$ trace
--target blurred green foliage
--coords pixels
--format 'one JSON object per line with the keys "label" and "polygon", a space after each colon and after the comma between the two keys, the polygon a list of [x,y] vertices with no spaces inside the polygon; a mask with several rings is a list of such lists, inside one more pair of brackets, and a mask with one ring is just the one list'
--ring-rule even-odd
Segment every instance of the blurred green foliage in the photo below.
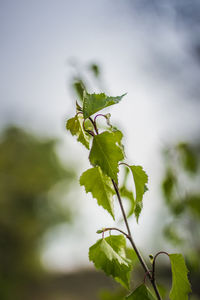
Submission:
{"label": "blurred green foliage", "polygon": [[126,294],[127,296],[127,291],[128,290],[120,288],[122,289],[120,289],[113,291],[106,290],[102,290],[99,295],[100,296],[100,300],[120,300],[125,299]]}
{"label": "blurred green foliage", "polygon": [[69,222],[72,216],[70,211],[65,204],[64,210],[62,203],[59,199],[52,199],[49,192],[52,187],[63,179],[67,188],[74,178],[74,173],[71,168],[67,170],[64,168],[59,160],[55,150],[55,140],[44,140],[28,133],[21,129],[14,127],[8,127],[2,134],[0,138],[0,299],[4,300],[19,299],[28,299],[25,295],[30,284],[39,277],[43,276],[44,273],[41,266],[39,254],[42,238],[47,231],[54,225],[64,222]]}
{"label": "blurred green foliage", "polygon": [[94,76],[97,77],[101,76],[100,75],[100,70],[99,66],[95,63],[91,63],[93,64],[89,65],[89,70],[91,70],[92,71]]}
{"label": "blurred green foliage", "polygon": [[180,143],[173,147],[170,147],[164,151],[166,166],[164,177],[162,183],[162,189],[165,201],[170,213],[170,222],[167,223],[163,229],[164,235],[167,240],[178,248],[184,253],[187,260],[187,264],[190,271],[191,280],[194,292],[195,292],[195,284],[193,284],[193,279],[195,282],[195,277],[200,277],[200,259],[199,261],[200,253],[200,145],[199,141],[194,143]]}
{"label": "blurred green foliage", "polygon": [[72,83],[73,88],[78,97],[81,101],[82,103],[83,99],[83,94],[86,89],[85,85],[82,79],[78,78],[74,78],[73,82]]}
{"label": "blurred green foliage", "polygon": [[72,64],[73,70],[74,72],[75,70],[75,74],[71,79],[71,86],[73,94],[74,99],[74,95],[78,101],[83,102],[83,93],[86,92],[94,91],[94,89],[100,91],[104,90],[105,92],[105,85],[103,81],[101,68],[98,64],[94,63],[87,64],[86,66],[81,66],[76,62]]}

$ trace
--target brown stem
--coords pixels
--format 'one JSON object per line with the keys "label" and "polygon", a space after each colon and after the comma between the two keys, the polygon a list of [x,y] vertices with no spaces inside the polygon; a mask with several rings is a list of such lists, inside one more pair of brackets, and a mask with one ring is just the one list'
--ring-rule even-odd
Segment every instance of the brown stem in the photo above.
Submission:
{"label": "brown stem", "polygon": [[94,128],[97,135],[98,135],[98,129],[96,125],[96,121],[94,121],[90,116],[89,119],[93,125]]}
{"label": "brown stem", "polygon": [[101,116],[105,118],[107,117],[103,114],[97,114],[94,119],[94,122],[96,122],[96,119]]}
{"label": "brown stem", "polygon": [[[144,278],[144,283],[145,285],[147,275],[149,274],[147,273],[145,273]],[[152,273],[152,270],[149,271]]]}
{"label": "brown stem", "polygon": [[131,167],[126,163],[122,162],[118,164],[120,165],[124,165],[128,167],[129,168]]}
{"label": "brown stem", "polygon": [[129,240],[141,264],[151,283],[156,295],[158,300],[162,300],[155,282],[155,278],[151,274],[151,272],[147,266],[139,251],[136,246],[132,237],[131,233],[127,219],[124,208],[122,202],[118,187],[114,180],[112,178],[112,182],[117,196],[122,213],[126,227],[128,232],[128,236],[127,237]]}
{"label": "brown stem", "polygon": [[155,280],[151,280],[151,283],[156,295],[158,299],[158,300],[162,300],[162,299],[158,290]]}
{"label": "brown stem", "polygon": [[[158,300],[162,300],[155,282],[155,279],[152,271],[152,275],[151,276],[151,271],[147,266],[139,251],[136,246],[132,237],[131,233],[127,219],[124,208],[122,202],[118,187],[114,180],[112,179],[113,186],[117,195],[117,196],[122,213],[124,220],[128,233],[129,234],[127,234],[119,229],[115,228],[110,228],[106,230],[115,230],[113,229],[117,230],[126,235],[126,236],[129,240],[145,272],[145,276],[148,276],[156,295]],[[98,131],[98,129],[96,123],[96,119],[93,120],[90,116],[89,119],[93,125],[94,128],[97,135],[99,134]],[[129,165],[125,163],[120,163],[123,164],[129,167]],[[103,232],[103,238],[104,236],[105,229]]]}
{"label": "brown stem", "polygon": [[159,251],[161,252],[158,252],[155,256],[153,260],[152,269],[152,277],[155,282],[155,273],[156,259],[160,254],[164,254],[168,256],[169,258],[169,254],[168,253],[164,251]]}
{"label": "brown stem", "polygon": [[83,115],[83,113],[84,112],[80,111],[76,113],[77,117],[80,113],[81,114]]}
{"label": "brown stem", "polygon": [[125,232],[120,229],[113,227],[108,227],[110,228],[105,228],[104,227],[103,232],[114,230],[118,231],[124,235],[129,239],[129,235],[125,233]]}
{"label": "brown stem", "polygon": [[84,131],[88,133],[89,134],[94,137],[95,135],[95,133],[93,131],[89,130],[88,131],[85,127],[85,120],[86,122],[85,118],[83,122],[83,127]]}

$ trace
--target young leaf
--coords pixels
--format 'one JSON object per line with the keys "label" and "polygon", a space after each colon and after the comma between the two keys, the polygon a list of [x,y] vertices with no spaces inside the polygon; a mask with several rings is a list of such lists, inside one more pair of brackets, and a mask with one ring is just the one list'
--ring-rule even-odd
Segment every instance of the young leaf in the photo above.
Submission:
{"label": "young leaf", "polygon": [[86,133],[85,132],[83,128],[83,117],[79,114],[74,117],[68,120],[66,124],[66,129],[70,131],[73,136],[75,135],[77,136],[77,140],[83,144],[88,150],[89,148],[89,135]]}
{"label": "young leaf", "polygon": [[126,245],[126,241],[123,235],[119,235],[117,236],[111,236],[98,240],[94,245],[90,247],[89,252],[89,258],[94,264],[96,268],[104,271],[107,275],[111,275],[115,280],[121,283],[124,287],[129,288],[131,266],[131,262],[126,257],[125,251]]}
{"label": "young leaf", "polygon": [[76,100],[76,111],[77,113],[82,112],[82,108]]}
{"label": "young leaf", "polygon": [[100,167],[94,167],[84,172],[80,178],[80,185],[84,186],[87,193],[90,192],[92,193],[93,197],[97,199],[98,204],[100,205],[110,213],[114,220],[113,194],[114,194],[112,183],[110,178],[101,171]]}
{"label": "young leaf", "polygon": [[172,276],[172,288],[169,296],[171,300],[186,300],[188,299],[188,295],[191,291],[190,283],[189,283],[187,275],[188,271],[183,257],[182,254],[170,254],[169,257],[171,262]]}
{"label": "young leaf", "polygon": [[82,79],[78,78],[80,79],[76,78],[78,79],[74,79],[73,86],[73,88],[77,95],[81,101],[82,103],[83,101],[83,95],[85,90],[86,92],[86,88],[84,83]]}
{"label": "young leaf", "polygon": [[120,95],[122,96],[110,97],[108,96],[103,93],[99,94],[90,94],[86,93],[84,94],[83,105],[83,114],[85,119],[89,117],[100,110],[114,104],[118,103],[126,94]]}
{"label": "young leaf", "polygon": [[118,146],[119,140],[119,135],[114,133],[106,131],[98,135],[94,136],[93,141],[92,147],[90,152],[89,159],[92,165],[95,166],[100,166],[100,167],[105,174],[106,174],[117,183],[118,181],[117,177],[118,169],[118,162],[122,160],[124,157],[122,149]]}
{"label": "young leaf", "polygon": [[123,153],[123,154],[125,158],[124,146],[121,141],[123,137],[123,135],[121,131],[117,129],[115,129],[112,131],[116,138],[118,146],[120,147]]}
{"label": "young leaf", "polygon": [[136,192],[135,207],[135,213],[137,221],[138,221],[139,216],[142,209],[142,202],[143,196],[145,192],[147,189],[146,185],[148,181],[148,177],[147,175],[141,166],[130,166],[130,167],[133,177],[135,185]]}
{"label": "young leaf", "polygon": [[95,77],[99,77],[100,74],[100,70],[98,65],[94,63],[92,64],[91,64],[89,68],[90,68],[90,69],[93,73]]}
{"label": "young leaf", "polygon": [[[132,293],[125,298],[127,300],[155,300],[154,296],[152,294],[149,289],[144,285],[146,284],[143,284],[141,285],[134,290],[133,293]],[[177,298],[176,300],[178,300]]]}

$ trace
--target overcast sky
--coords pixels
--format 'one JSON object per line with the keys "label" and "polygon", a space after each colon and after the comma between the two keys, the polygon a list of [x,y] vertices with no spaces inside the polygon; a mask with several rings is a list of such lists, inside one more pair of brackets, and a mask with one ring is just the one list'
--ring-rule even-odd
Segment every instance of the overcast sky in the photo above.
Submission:
{"label": "overcast sky", "polygon": [[[11,122],[43,134],[58,136],[63,140],[63,146],[60,152],[66,160],[75,157],[81,168],[87,167],[87,153],[64,131],[65,119],[73,113],[73,101],[69,86],[73,71],[69,63],[72,58],[85,67],[92,61],[100,64],[106,88],[112,96],[128,92],[126,98],[117,106],[111,109],[112,119],[124,129],[127,158],[131,164],[142,164],[150,177],[149,192],[145,197],[145,208],[138,227],[134,224],[136,239],[141,246],[147,245],[141,237],[152,224],[151,216],[161,211],[157,207],[160,202],[159,185],[162,170],[161,149],[168,144],[181,140],[190,140],[192,136],[199,135],[200,120],[199,116],[200,108],[200,1],[187,1],[103,0],[99,1],[89,0],[82,1],[50,0],[22,1],[0,0],[0,71],[0,99],[1,103],[0,116],[0,127]],[[111,219],[103,214],[92,200],[85,196],[84,192],[81,188],[80,195],[88,206],[86,212],[82,212],[82,218],[76,226],[77,237],[81,223],[85,235],[81,243],[83,251],[80,252],[80,240],[66,234],[67,229],[64,227],[59,231],[57,243],[50,248],[44,260],[58,266],[73,267],[74,262],[85,265],[87,261],[87,247],[96,240],[95,232],[98,228],[112,223]],[[55,261],[55,250],[60,260]],[[73,253],[74,259],[68,259]],[[64,148],[70,143],[71,147]],[[101,225],[102,220],[106,223]]]}

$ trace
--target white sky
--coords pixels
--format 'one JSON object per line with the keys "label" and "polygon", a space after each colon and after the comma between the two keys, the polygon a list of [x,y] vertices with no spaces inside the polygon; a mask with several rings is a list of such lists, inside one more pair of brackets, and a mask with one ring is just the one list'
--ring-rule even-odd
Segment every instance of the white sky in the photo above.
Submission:
{"label": "white sky", "polygon": [[[80,165],[79,172],[87,168],[87,152],[64,131],[66,117],[73,113],[73,103],[69,85],[72,70],[68,62],[72,57],[85,66],[94,60],[102,66],[104,80],[109,93],[113,96],[128,92],[126,98],[118,105],[110,109],[114,122],[120,125],[125,134],[126,155],[130,163],[143,165],[149,176],[149,192],[145,195],[144,209],[139,226],[134,225],[134,235],[141,248],[147,245],[152,233],[152,227],[164,212],[162,212],[159,185],[161,179],[162,163],[160,152],[163,147],[178,140],[187,139],[198,133],[200,122],[199,113],[200,71],[198,59],[194,51],[199,42],[197,39],[200,29],[196,21],[195,11],[199,8],[198,1],[183,1],[181,6],[178,1],[128,1],[118,0],[84,1],[50,0],[22,1],[0,0],[0,7],[0,71],[0,97],[1,101],[0,126],[13,122],[41,134],[59,136],[63,142],[59,152],[66,159]],[[44,261],[52,267],[70,270],[73,266],[88,265],[87,248],[98,239],[95,233],[97,229],[112,224],[111,218],[98,207],[95,202],[84,194],[77,184],[76,198],[78,194],[81,200],[77,200],[81,208],[81,217],[70,234],[68,226],[57,229],[55,233],[46,239],[51,240],[57,238],[43,257]]]}

